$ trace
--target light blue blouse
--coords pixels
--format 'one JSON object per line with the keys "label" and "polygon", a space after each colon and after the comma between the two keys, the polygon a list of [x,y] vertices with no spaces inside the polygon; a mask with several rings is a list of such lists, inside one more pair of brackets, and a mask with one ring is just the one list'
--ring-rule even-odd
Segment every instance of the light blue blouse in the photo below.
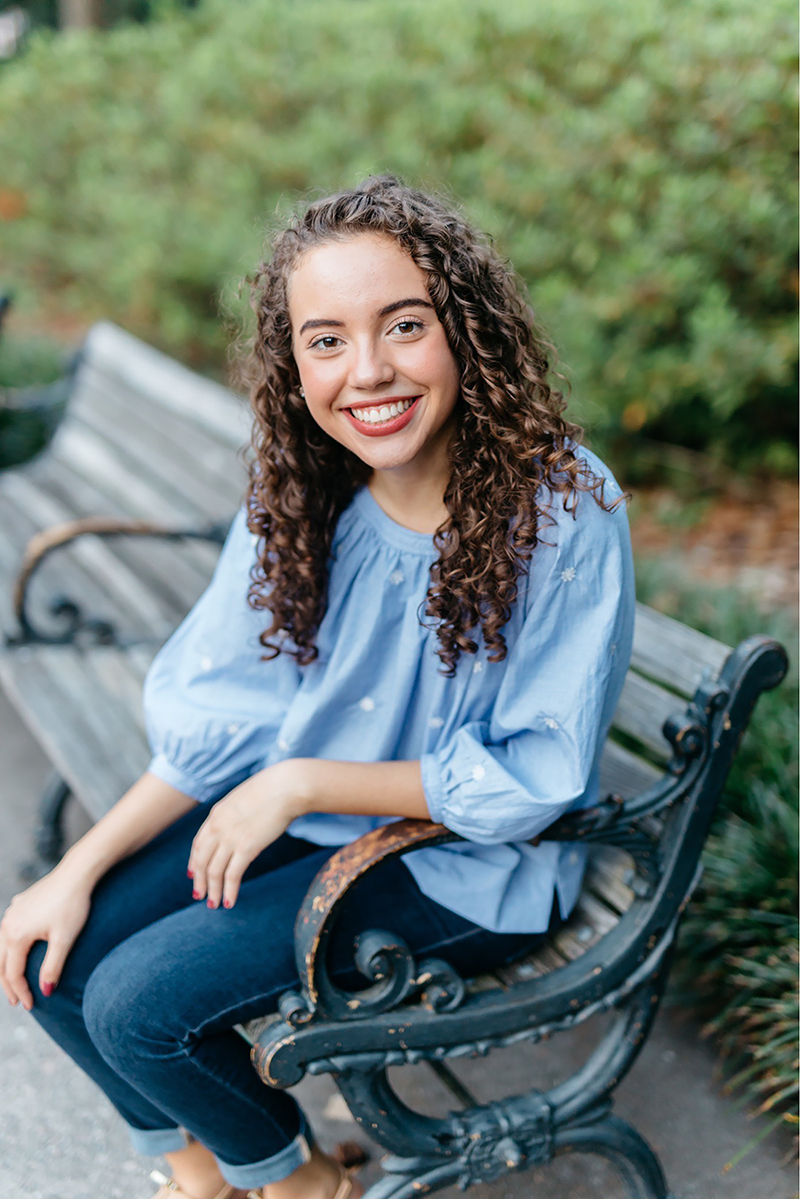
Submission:
{"label": "light blue blouse", "polygon": [[[432,565],[437,556],[431,536],[396,524],[363,486],[339,520],[333,544],[328,607],[318,634],[319,658],[302,668],[287,654],[263,662],[258,637],[269,616],[248,607],[247,592],[258,539],[247,530],[244,509],[236,516],[209,587],[155,659],[145,682],[145,714],[153,754],[149,770],[199,802],[211,803],[263,767],[290,756],[367,762],[419,759],[429,815],[467,839],[443,847],[420,850],[402,859],[425,895],[491,931],[534,933],[546,929],[555,891],[566,916],[582,886],[584,848],[555,842],[526,844],[568,809],[597,800],[598,760],[630,659],[634,609],[633,572],[625,504],[607,514],[584,492],[572,517],[557,497],[551,508],[554,526],[543,529],[505,634],[509,652],[503,662],[489,663],[481,635],[477,655],[461,655],[454,678],[443,676],[435,632],[419,623]],[[288,832],[321,845],[338,846],[385,822],[387,818],[314,814],[294,821]],[[598,458],[582,449],[592,468],[607,479],[606,498],[618,498],[620,490]]]}

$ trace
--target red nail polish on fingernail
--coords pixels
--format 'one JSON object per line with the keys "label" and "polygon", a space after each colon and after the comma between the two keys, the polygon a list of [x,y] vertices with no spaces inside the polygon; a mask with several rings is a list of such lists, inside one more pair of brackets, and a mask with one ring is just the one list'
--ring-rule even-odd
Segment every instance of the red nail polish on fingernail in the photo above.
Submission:
{"label": "red nail polish on fingernail", "polygon": [[192,898],[196,900],[202,898],[202,896],[199,890],[195,888],[192,892]]}
{"label": "red nail polish on fingernail", "polygon": [[232,901],[229,899],[225,899],[223,902],[223,907],[227,909],[230,909],[233,905],[232,906]]}
{"label": "red nail polish on fingernail", "polygon": [[50,982],[41,984],[41,992],[44,997],[49,997],[52,995],[54,988],[54,983]]}
{"label": "red nail polish on fingernail", "polygon": [[211,909],[215,909],[217,905],[216,904],[213,900],[209,899],[207,902],[207,907]]}
{"label": "red nail polish on fingernail", "polygon": [[187,876],[189,879],[193,879],[194,875],[194,873],[191,869],[187,869]]}

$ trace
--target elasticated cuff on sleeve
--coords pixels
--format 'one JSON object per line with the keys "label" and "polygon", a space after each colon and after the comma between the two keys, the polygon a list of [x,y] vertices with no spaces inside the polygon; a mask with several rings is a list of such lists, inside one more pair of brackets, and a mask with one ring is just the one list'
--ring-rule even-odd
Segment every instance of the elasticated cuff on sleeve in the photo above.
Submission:
{"label": "elasticated cuff on sleeve", "polygon": [[209,785],[186,773],[169,761],[165,754],[161,753],[154,755],[146,770],[199,803],[207,803],[217,798],[219,794],[219,787]]}
{"label": "elasticated cuff on sleeve", "polygon": [[431,753],[422,755],[420,761],[421,779],[426,802],[430,815],[431,821],[435,823],[444,823],[443,815],[444,811],[444,797],[437,756]]}

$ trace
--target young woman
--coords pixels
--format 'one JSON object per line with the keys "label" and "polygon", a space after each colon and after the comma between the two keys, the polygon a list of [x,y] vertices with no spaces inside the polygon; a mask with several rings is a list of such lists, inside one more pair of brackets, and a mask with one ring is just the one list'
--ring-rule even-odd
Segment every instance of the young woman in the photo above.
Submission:
{"label": "young woman", "polygon": [[596,799],[600,752],[624,678],[632,642],[633,586],[627,523],[619,487],[562,416],[562,398],[548,383],[548,353],[511,271],[455,211],[389,177],[311,204],[277,239],[254,290],[258,329],[252,361],[255,432],[250,486],[209,588],[158,656],[146,681],[145,702],[154,755],[148,771],[49,875],[15,898],[0,926],[0,979],[11,1004],[21,1003],[104,1091],[126,1121],[138,1150],[167,1156],[175,1179],[158,1192],[160,1199],[254,1195],[268,1199],[357,1199],[363,1188],[316,1147],[295,1100],[260,1083],[234,1025],[275,1009],[278,995],[296,985],[292,928],[301,899],[333,848],[399,816],[441,821],[465,840],[379,865],[354,892],[330,952],[333,975],[352,978],[352,939],[383,911],[416,954],[443,956],[467,977],[513,957],[570,911],[581,887],[581,849],[532,840],[567,809]]}

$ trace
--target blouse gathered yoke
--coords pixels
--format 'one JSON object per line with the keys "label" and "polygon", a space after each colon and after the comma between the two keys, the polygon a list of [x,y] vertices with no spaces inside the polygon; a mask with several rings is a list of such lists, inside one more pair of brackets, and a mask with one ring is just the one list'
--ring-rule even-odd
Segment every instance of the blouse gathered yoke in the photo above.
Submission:
{"label": "blouse gathered yoke", "polygon": [[[300,757],[367,762],[419,759],[429,815],[466,839],[442,847],[418,850],[402,859],[424,894],[475,923],[496,932],[544,932],[556,895],[565,918],[579,896],[585,857],[584,847],[556,842],[528,843],[568,809],[592,804],[598,797],[598,761],[630,660],[634,612],[633,570],[625,505],[606,513],[589,493],[580,493],[574,515],[556,494],[529,565],[519,582],[519,597],[504,631],[509,652],[503,661],[491,663],[479,631],[477,654],[461,654],[453,678],[444,676],[435,630],[421,622],[431,566],[438,556],[431,535],[402,527],[386,514],[366,487],[361,487],[339,519],[332,548],[327,609],[317,637],[318,658],[303,668],[286,652],[266,662],[258,639],[270,616],[249,606],[247,596],[259,539],[248,531],[244,508],[234,520],[211,583],[151,665],[145,685],[145,714],[153,755],[149,771],[201,803],[213,803],[254,773],[284,758]],[[392,818],[312,813],[293,821],[288,832],[320,845],[340,846]],[[578,452],[605,481],[606,500],[617,500],[621,491],[600,459],[584,448]]]}

